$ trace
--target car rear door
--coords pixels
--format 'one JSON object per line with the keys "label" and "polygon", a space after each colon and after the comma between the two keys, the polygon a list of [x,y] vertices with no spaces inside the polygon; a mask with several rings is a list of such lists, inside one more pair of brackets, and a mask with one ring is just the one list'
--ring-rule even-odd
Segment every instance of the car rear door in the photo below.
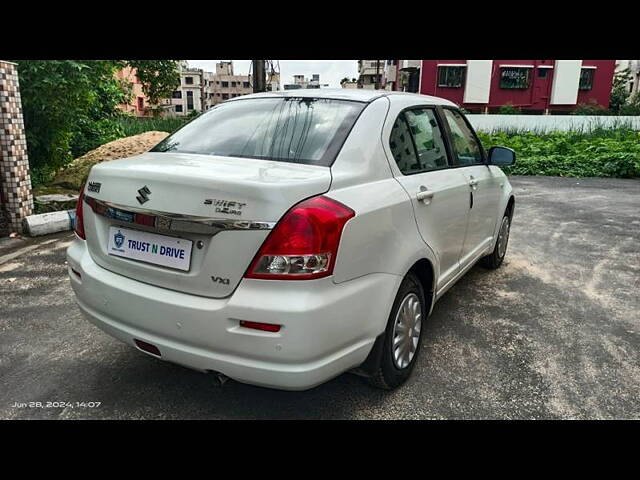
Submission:
{"label": "car rear door", "polygon": [[469,207],[468,181],[459,169],[450,168],[450,154],[443,136],[443,129],[435,107],[426,106],[406,109],[395,118],[389,139],[389,146],[399,172],[394,172],[396,179],[403,187],[411,199],[418,228],[423,239],[439,258],[440,268],[437,284],[443,285],[453,278],[459,270],[459,259],[464,239]]}
{"label": "car rear door", "polygon": [[492,244],[498,212],[500,182],[500,178],[492,168],[486,164],[484,151],[480,142],[468,121],[460,111],[451,107],[442,107],[443,116],[446,120],[446,127],[449,131],[453,163],[456,168],[464,177],[466,182],[470,200],[469,218],[464,241],[460,254],[460,263],[462,267],[475,260]]}

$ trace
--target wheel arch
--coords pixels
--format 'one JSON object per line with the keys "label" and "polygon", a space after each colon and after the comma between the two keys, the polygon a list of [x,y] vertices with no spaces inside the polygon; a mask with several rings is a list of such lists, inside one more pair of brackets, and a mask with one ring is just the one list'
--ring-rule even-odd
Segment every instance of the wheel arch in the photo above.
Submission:
{"label": "wheel arch", "polygon": [[420,281],[425,295],[425,300],[427,303],[427,308],[430,314],[433,307],[435,291],[435,270],[431,261],[426,258],[421,258],[413,264],[407,273],[414,273]]}
{"label": "wheel arch", "polygon": [[512,220],[514,212],[515,204],[515,195],[511,194],[507,203],[506,210],[505,208],[505,213],[509,212],[508,213],[510,222]]}
{"label": "wheel arch", "polygon": [[[407,271],[403,277],[404,278],[411,273],[415,274],[421,283],[427,304],[428,312],[427,317],[431,313],[434,303],[436,286],[434,265],[430,259],[424,257],[415,261]],[[367,377],[373,374],[376,367],[379,363],[382,354],[382,350],[385,337],[384,330],[377,338],[369,354],[363,363],[357,368],[352,370],[352,373]]]}

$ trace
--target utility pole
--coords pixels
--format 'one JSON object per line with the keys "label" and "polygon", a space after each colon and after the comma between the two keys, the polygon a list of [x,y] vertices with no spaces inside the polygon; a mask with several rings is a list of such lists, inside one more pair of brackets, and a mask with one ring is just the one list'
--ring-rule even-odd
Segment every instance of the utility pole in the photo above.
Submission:
{"label": "utility pole", "polygon": [[375,90],[380,89],[380,80],[379,73],[380,61],[378,60],[376,60],[376,77]]}
{"label": "utility pole", "polygon": [[200,68],[200,84],[201,96],[200,94],[201,100],[201,113],[205,111],[206,100],[206,96],[207,92],[205,89],[205,77],[204,70]]}
{"label": "utility pole", "polygon": [[266,92],[265,77],[265,60],[252,60],[253,66],[254,77],[253,82],[253,93]]}

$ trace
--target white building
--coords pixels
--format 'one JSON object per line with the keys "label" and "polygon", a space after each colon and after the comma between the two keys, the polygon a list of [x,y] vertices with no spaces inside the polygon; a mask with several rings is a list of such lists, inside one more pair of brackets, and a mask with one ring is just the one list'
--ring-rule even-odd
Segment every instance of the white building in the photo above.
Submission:
{"label": "white building", "polygon": [[417,92],[418,88],[421,60],[358,60],[358,67],[359,75],[357,88],[370,89],[377,89]]}
{"label": "white building", "polygon": [[616,72],[619,72],[629,68],[632,77],[628,85],[630,94],[633,95],[640,91],[640,60],[616,60]]}
{"label": "white building", "polygon": [[321,88],[323,86],[328,86],[328,84],[320,84],[320,74],[313,74],[311,80],[303,76],[305,75],[293,75],[293,83],[289,84],[284,84],[283,87],[284,90],[307,89]]}
{"label": "white building", "polygon": [[180,69],[181,84],[178,89],[174,91],[170,100],[165,103],[169,112],[178,116],[185,116],[196,112],[200,112],[204,110],[204,102],[205,76],[203,70],[189,68],[187,62],[181,62]]}
{"label": "white building", "polygon": [[386,60],[358,60],[358,71],[359,75],[358,82],[358,88],[369,89],[383,88],[383,80],[385,69]]}

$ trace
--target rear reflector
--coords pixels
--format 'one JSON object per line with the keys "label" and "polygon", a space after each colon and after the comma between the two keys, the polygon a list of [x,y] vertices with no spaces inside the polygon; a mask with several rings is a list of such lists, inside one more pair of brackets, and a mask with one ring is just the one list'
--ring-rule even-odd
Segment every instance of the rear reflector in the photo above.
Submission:
{"label": "rear reflector", "polygon": [[247,321],[241,320],[240,322],[240,326],[247,328],[255,329],[264,331],[273,332],[277,332],[281,329],[281,325],[270,324],[258,322]]}
{"label": "rear reflector", "polygon": [[86,241],[84,226],[83,211],[83,206],[84,192],[85,184],[83,183],[80,189],[79,195],[76,206],[74,222],[74,230],[78,237]]}
{"label": "rear reflector", "polygon": [[136,339],[134,339],[136,345],[142,350],[157,356],[161,356],[159,349],[155,346],[149,343]]}

